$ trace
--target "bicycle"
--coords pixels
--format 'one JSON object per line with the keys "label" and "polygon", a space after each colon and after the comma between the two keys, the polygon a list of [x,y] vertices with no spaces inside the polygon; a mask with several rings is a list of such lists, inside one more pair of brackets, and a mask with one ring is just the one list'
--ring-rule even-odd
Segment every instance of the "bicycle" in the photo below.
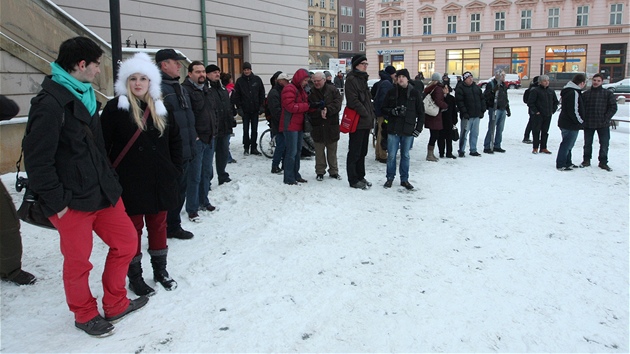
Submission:
{"label": "bicycle", "polygon": [[276,144],[275,140],[275,136],[272,138],[272,133],[270,128],[264,131],[261,135],[259,139],[259,148],[261,153],[268,158],[272,158],[274,153]]}

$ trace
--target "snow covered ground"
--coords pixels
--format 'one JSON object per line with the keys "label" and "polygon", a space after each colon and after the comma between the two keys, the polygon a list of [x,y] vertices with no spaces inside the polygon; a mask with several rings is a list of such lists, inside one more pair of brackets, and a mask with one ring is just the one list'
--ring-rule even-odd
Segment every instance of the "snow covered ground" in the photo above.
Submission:
{"label": "snow covered ground", "polygon": [[[327,178],[322,183],[315,180],[314,159],[302,160],[301,174],[310,182],[295,187],[282,184],[282,176],[270,174],[270,159],[242,155],[240,125],[232,142],[232,153],[239,163],[227,165],[233,182],[219,186],[213,183],[210,200],[220,208],[197,225],[184,220],[183,227],[196,235],[192,240],[169,240],[169,271],[180,287],[171,293],[159,287],[145,308],[116,324],[116,335],[97,340],[74,328],[73,317],[66,306],[61,279],[62,262],[57,233],[23,224],[24,268],[39,277],[36,285],[21,287],[1,282],[1,352],[499,352],[629,352],[629,129],[627,123],[612,131],[609,159],[612,173],[593,167],[567,172],[555,171],[555,156],[560,140],[556,113],[550,131],[549,148],[554,155],[531,155],[531,145],[521,143],[527,116],[521,90],[509,90],[513,116],[507,119],[503,146],[507,153],[425,162],[428,131],[422,133],[411,152],[410,182],[417,188],[412,193],[399,186],[398,177],[392,189],[384,189],[385,165],[375,161],[372,147],[367,158],[367,179],[375,184],[369,191],[349,189],[345,175],[346,134],[340,140],[338,156],[343,182]],[[97,237],[92,258],[94,266],[90,280],[95,296],[102,298],[100,278],[107,249]],[[575,164],[581,163],[583,138],[581,133],[573,152]],[[153,286],[148,256],[143,261],[147,282]],[[630,104],[620,105],[617,116],[628,119]],[[1,178],[13,193],[14,173]],[[480,151],[487,127],[487,116],[480,130]],[[22,198],[14,192],[15,203]]]}

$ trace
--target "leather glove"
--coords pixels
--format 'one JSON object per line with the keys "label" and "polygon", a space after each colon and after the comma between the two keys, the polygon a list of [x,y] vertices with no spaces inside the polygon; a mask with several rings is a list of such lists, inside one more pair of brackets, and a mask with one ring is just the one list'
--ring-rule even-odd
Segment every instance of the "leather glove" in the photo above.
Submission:
{"label": "leather glove", "polygon": [[325,101],[323,100],[322,99],[319,103],[318,107],[319,109],[323,109],[325,106]]}
{"label": "leather glove", "polygon": [[506,113],[508,118],[509,117],[511,116],[511,111],[508,106],[507,111]]}

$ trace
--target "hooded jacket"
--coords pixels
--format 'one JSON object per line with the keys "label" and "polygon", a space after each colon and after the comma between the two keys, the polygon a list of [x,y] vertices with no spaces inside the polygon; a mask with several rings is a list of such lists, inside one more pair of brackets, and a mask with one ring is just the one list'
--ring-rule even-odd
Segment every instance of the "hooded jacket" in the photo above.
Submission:
{"label": "hooded jacket", "polygon": [[617,111],[618,107],[614,94],[610,91],[601,86],[597,87],[592,87],[588,90],[582,93],[585,109],[585,115],[583,116],[585,128],[593,129],[604,128],[610,126],[610,121]]}
{"label": "hooded jacket", "polygon": [[562,108],[558,120],[558,126],[563,129],[576,130],[582,130],[584,121],[583,117],[585,116],[584,104],[582,99],[581,88],[570,80],[561,91],[561,102]]}
{"label": "hooded jacket", "polygon": [[280,125],[280,131],[299,132],[304,131],[304,117],[309,108],[308,98],[305,90],[301,86],[301,82],[310,74],[304,69],[298,69],[293,76],[291,83],[284,87],[281,94],[282,110]]}
{"label": "hooded jacket", "polygon": [[376,118],[372,101],[367,82],[369,77],[367,73],[355,69],[347,75],[345,86],[346,107],[355,110],[360,116],[357,126],[357,130],[362,129],[371,129]]}
{"label": "hooded jacket", "polygon": [[376,117],[380,117],[383,116],[382,107],[383,102],[386,95],[388,91],[394,87],[393,81],[390,75],[382,69],[379,73],[381,80],[377,83],[378,87],[374,96],[373,103]]}

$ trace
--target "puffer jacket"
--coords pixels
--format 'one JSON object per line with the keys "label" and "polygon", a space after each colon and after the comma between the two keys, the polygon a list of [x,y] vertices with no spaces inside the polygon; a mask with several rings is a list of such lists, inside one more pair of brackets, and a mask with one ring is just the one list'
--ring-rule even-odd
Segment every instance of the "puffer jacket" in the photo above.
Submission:
{"label": "puffer jacket", "polygon": [[[407,88],[403,88],[399,85],[395,85],[393,89],[388,92],[383,103],[383,113],[388,116],[387,123],[387,133],[402,136],[409,136],[413,135],[414,130],[422,131],[425,119],[424,106],[422,98],[422,93],[409,84]],[[395,114],[395,108],[401,106],[406,106],[406,111],[404,116],[399,116]]]}
{"label": "puffer jacket", "polygon": [[582,130],[584,121],[583,118],[585,114],[584,105],[582,98],[581,88],[570,80],[561,91],[561,100],[562,108],[558,120],[558,127],[571,130]]}
{"label": "puffer jacket", "polygon": [[430,94],[433,100],[440,109],[436,116],[432,116],[425,114],[425,127],[431,130],[443,130],[442,115],[443,110],[448,109],[448,104],[445,102],[444,97],[443,88],[444,90],[444,84],[437,82],[439,83],[432,84],[428,86],[424,89],[424,93],[425,97]]}
{"label": "puffer jacket", "polygon": [[309,102],[317,102],[324,101],[326,109],[326,119],[323,119],[321,115],[322,109],[316,109],[309,112],[309,117],[313,128],[311,136],[315,142],[322,143],[328,143],[338,141],[340,137],[339,122],[339,113],[341,109],[343,98],[335,86],[326,84],[320,89],[313,87],[308,97]]}
{"label": "puffer jacket", "polygon": [[304,116],[309,110],[308,98],[305,90],[301,86],[301,82],[310,74],[304,69],[298,69],[295,73],[292,78],[291,84],[287,85],[282,91],[281,95],[282,109],[283,111],[281,116],[280,129],[281,132],[287,131],[294,132],[299,132],[304,130]]}
{"label": "puffer jacket", "polygon": [[376,119],[375,112],[371,97],[367,83],[369,75],[356,69],[348,73],[345,86],[346,107],[355,110],[360,116],[357,126],[357,130],[364,129],[368,130],[372,128]]}
{"label": "puffer jacket", "polygon": [[614,94],[610,91],[600,86],[598,88],[593,87],[582,93],[582,98],[585,106],[584,125],[585,128],[594,129],[602,128],[610,126],[610,119],[616,114],[618,107]]}
{"label": "puffer jacket", "polygon": [[474,118],[483,118],[483,115],[486,109],[485,101],[481,90],[474,82],[470,85],[466,85],[463,81],[455,87],[455,97],[457,102],[457,106],[460,113],[460,117],[463,119]]}

